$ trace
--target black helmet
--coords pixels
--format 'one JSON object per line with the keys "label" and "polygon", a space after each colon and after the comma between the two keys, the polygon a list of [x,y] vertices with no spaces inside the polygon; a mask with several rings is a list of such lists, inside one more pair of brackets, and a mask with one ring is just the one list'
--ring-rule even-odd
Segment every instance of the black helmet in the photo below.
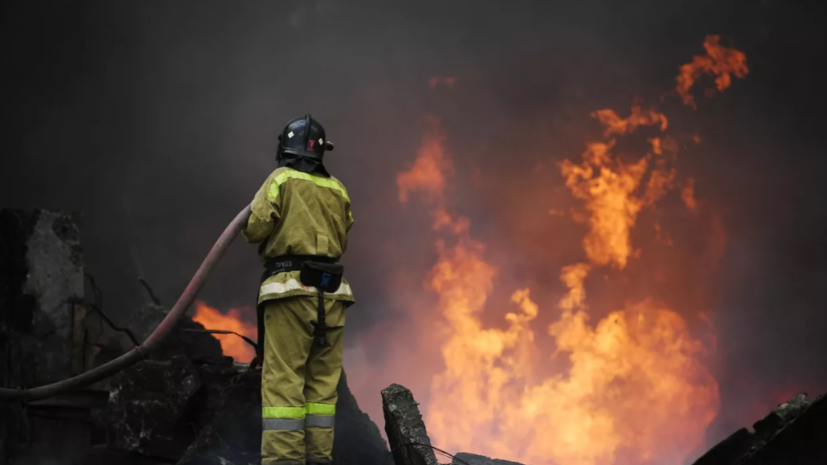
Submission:
{"label": "black helmet", "polygon": [[321,161],[326,150],[331,152],[334,148],[334,145],[326,139],[325,131],[321,124],[312,119],[311,115],[307,113],[304,117],[296,118],[288,122],[282,133],[279,137],[281,153],[291,154],[310,158],[316,160]]}

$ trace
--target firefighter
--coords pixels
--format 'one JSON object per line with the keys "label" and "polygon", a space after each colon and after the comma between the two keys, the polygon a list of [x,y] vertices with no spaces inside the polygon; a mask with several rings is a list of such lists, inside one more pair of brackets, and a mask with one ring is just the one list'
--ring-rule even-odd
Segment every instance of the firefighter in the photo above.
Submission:
{"label": "firefighter", "polygon": [[259,358],[262,362],[262,464],[298,465],[331,463],[332,455],[337,388],[342,368],[343,337],[346,309],[355,301],[338,261],[347,248],[348,234],[353,222],[349,197],[344,185],[328,173],[323,163],[324,152],[334,150],[321,125],[307,115],[290,121],[279,137],[277,156],[278,167],[266,180],[253,199],[249,220],[242,234],[247,242],[260,244],[258,251],[265,269],[258,295],[259,321]]}

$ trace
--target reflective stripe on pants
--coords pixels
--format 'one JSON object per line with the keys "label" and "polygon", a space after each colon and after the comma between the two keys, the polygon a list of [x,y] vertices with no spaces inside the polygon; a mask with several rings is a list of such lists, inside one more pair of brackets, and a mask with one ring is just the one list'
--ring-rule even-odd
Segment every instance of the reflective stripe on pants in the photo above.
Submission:
{"label": "reflective stripe on pants", "polygon": [[313,415],[308,415],[304,423],[306,427],[333,428],[335,424],[335,416]]}
{"label": "reflective stripe on pants", "polygon": [[330,428],[334,428],[335,420],[335,404],[315,403],[306,403],[306,426],[309,427]]}
{"label": "reflective stripe on pants", "polygon": [[262,423],[262,429],[272,431],[305,431],[306,419],[294,419],[272,418],[263,418]]}
{"label": "reflective stripe on pants", "polygon": [[296,407],[263,406],[262,411],[262,429],[274,431],[304,431],[305,425],[306,408]]}

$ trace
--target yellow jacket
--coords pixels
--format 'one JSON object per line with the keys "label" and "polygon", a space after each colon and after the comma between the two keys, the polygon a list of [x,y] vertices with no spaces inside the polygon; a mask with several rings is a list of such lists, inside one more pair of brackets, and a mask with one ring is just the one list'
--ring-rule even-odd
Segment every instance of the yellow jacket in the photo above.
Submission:
{"label": "yellow jacket", "polygon": [[[345,186],[332,176],[328,177],[315,173],[311,174],[284,167],[275,170],[267,179],[256,194],[251,205],[251,214],[242,235],[248,243],[260,243],[259,253],[262,264],[268,259],[286,255],[311,255],[338,258],[346,251],[349,231],[353,224],[350,202]],[[303,286],[299,280],[299,271],[278,274],[269,278],[262,284],[259,295],[259,302],[299,295],[317,296],[315,288]],[[355,302],[348,282],[344,279],[339,289],[333,293],[325,293],[326,298],[351,302]]]}

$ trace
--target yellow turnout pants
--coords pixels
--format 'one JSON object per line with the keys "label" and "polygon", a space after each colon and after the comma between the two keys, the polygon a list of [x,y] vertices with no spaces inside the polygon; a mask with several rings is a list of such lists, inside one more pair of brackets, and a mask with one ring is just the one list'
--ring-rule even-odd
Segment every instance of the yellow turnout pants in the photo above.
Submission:
{"label": "yellow turnout pants", "polygon": [[343,336],[346,308],[345,302],[325,298],[326,318],[329,347],[319,347],[314,343],[313,332],[317,317],[317,297],[297,296],[264,302],[265,338],[262,383],[263,428],[261,448],[262,464],[303,465],[307,462],[330,463],[332,458],[335,406],[337,399],[336,388],[341,374],[343,351]]}

